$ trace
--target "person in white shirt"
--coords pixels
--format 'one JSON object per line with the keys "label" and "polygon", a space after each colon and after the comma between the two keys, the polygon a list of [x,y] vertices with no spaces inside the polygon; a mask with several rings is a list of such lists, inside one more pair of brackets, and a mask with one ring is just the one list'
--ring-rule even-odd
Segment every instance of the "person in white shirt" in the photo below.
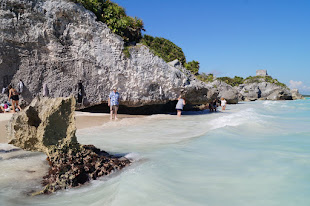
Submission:
{"label": "person in white shirt", "polygon": [[225,98],[222,97],[221,100],[221,104],[222,110],[223,112],[226,108],[227,100],[226,102]]}
{"label": "person in white shirt", "polygon": [[24,88],[24,84],[22,80],[20,79],[19,83],[18,84],[18,90],[19,94],[22,94]]}

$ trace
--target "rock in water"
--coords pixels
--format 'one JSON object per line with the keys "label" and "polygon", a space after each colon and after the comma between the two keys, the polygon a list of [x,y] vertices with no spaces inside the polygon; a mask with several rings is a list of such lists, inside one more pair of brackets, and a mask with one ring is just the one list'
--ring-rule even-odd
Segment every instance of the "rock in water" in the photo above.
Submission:
{"label": "rock in water", "polygon": [[302,99],[306,99],[300,94],[298,89],[291,89],[292,96],[293,100]]}
{"label": "rock in water", "polygon": [[42,183],[45,187],[43,190],[33,194],[51,193],[61,189],[66,189],[82,185],[86,182],[104,175],[107,175],[130,164],[129,159],[114,157],[105,152],[98,149],[92,145],[80,145],[77,141],[75,134],[76,131],[74,113],[75,107],[75,100],[73,97],[65,98],[42,98],[36,97],[26,109],[13,116],[8,126],[9,143],[26,150],[31,151],[40,151],[47,154],[47,159],[51,167],[48,174],[44,177]]}

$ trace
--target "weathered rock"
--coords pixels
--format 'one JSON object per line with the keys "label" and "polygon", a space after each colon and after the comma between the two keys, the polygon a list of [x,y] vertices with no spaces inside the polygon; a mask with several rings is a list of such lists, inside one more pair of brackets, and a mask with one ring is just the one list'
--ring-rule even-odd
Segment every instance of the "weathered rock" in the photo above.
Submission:
{"label": "weathered rock", "polygon": [[247,83],[239,85],[238,87],[234,87],[238,90],[239,94],[239,100],[242,101],[252,101],[260,99],[265,100],[290,100],[292,99],[292,95],[289,90],[288,88],[275,84],[263,81],[261,82]]}
{"label": "weathered rock", "polygon": [[298,89],[291,89],[291,92],[293,100],[302,99],[306,99],[299,93]]}
{"label": "weathered rock", "polygon": [[68,98],[35,98],[29,106],[22,111],[14,115],[8,125],[8,130],[10,141],[9,143],[26,150],[33,151],[40,151],[47,154],[47,159],[51,167],[48,174],[43,179],[44,190],[40,191],[34,194],[49,193],[57,191],[55,190],[65,189],[78,186],[86,182],[104,175],[107,175],[124,167],[130,164],[129,160],[125,158],[120,159],[112,156],[105,152],[98,149],[91,145],[80,145],[77,141],[75,134],[76,131],[74,113],[75,109],[75,99],[72,97]]}
{"label": "weathered rock", "polygon": [[239,99],[238,96],[239,95],[237,89],[233,87],[222,81],[216,80],[213,83],[212,81],[213,88],[217,90],[218,94],[217,98],[220,99],[222,97],[224,97],[226,100],[228,104],[237,104]]}
{"label": "weathered rock", "polygon": [[65,145],[77,145],[77,140],[75,134],[76,129],[74,116],[75,104],[74,98],[57,98],[53,99],[45,98],[35,98],[29,106],[24,110],[13,116],[8,125],[8,133],[9,143],[28,151],[40,151],[48,154],[48,150],[52,147],[62,147]]}
{"label": "weathered rock", "polygon": [[242,84],[237,87],[239,92],[239,99],[242,101],[251,101],[256,100],[260,98],[261,98],[261,91],[257,85],[253,84],[248,85],[244,84]]}
{"label": "weathered rock", "polygon": [[183,74],[185,75],[187,79],[184,85],[184,89],[181,90],[180,94],[182,94],[188,103],[192,105],[193,107],[191,108],[198,108],[195,106],[199,105],[202,105],[210,102],[218,97],[219,92],[216,88],[215,90],[213,84],[208,84],[201,81],[197,80],[195,75],[192,74],[189,70],[185,69],[182,65],[178,60],[174,60],[174,61],[168,63],[169,66],[174,68],[178,70]]}
{"label": "weathered rock", "polygon": [[120,170],[131,163],[129,160],[125,158],[114,157],[105,152],[98,149],[92,145],[82,145],[77,149],[71,149],[61,148],[63,149],[54,148],[47,159],[50,165],[51,166],[47,175],[43,177],[42,183],[45,187],[43,190],[36,193],[33,195],[42,194],[48,194],[56,191],[62,189],[67,189],[79,186],[91,180],[95,180],[102,176],[108,175],[112,173]]}
{"label": "weathered rock", "polygon": [[96,16],[82,6],[65,0],[23,0],[2,0],[0,6],[0,71],[0,85],[6,79],[16,85],[19,79],[23,79],[25,85],[22,97],[28,104],[36,96],[43,93],[43,84],[47,85],[50,97],[66,97],[73,94],[77,94],[77,81],[82,80],[85,95],[82,107],[86,107],[106,103],[111,89],[117,87],[121,95],[121,104],[130,107],[138,107],[146,105],[163,104],[175,100],[182,91],[198,91],[197,95],[203,93],[203,98],[190,95],[190,102],[197,103],[204,103],[210,100],[208,88],[198,80],[189,77],[182,71],[174,66],[181,66],[177,62],[171,66],[162,59],[154,55],[146,46],[138,45],[130,48],[130,59],[123,54],[124,44],[122,38],[111,32],[107,25],[96,20]]}
{"label": "weathered rock", "polygon": [[269,95],[266,99],[267,100],[292,100],[292,95],[284,90],[275,90],[274,92]]}
{"label": "weathered rock", "polygon": [[169,65],[173,67],[181,66],[183,64],[177,59],[174,60],[170,62],[168,62]]}

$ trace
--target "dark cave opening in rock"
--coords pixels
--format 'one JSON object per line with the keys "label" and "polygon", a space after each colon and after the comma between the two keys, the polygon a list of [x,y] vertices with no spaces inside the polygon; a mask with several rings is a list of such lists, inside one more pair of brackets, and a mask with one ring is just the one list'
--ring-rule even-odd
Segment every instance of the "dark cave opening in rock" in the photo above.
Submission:
{"label": "dark cave opening in rock", "polygon": [[[177,100],[173,101],[170,101],[164,104],[160,104],[146,105],[138,107],[133,107],[122,105],[119,106],[118,114],[142,115],[163,114],[176,114],[176,110],[175,107],[177,103]],[[107,103],[103,103],[101,104],[82,109],[80,109],[77,111],[96,113],[109,113],[110,109]],[[205,109],[205,105],[198,105],[186,104],[184,107],[184,111],[200,111],[204,109]]]}
{"label": "dark cave opening in rock", "polygon": [[[165,104],[160,104],[146,105],[138,107],[132,107],[120,104],[118,112],[120,114],[140,115],[162,114],[172,114],[175,112],[175,108],[177,101],[170,101]],[[104,104],[97,105],[79,110],[80,111],[84,112],[101,113],[108,113],[110,112],[110,108],[107,103],[102,103]]]}

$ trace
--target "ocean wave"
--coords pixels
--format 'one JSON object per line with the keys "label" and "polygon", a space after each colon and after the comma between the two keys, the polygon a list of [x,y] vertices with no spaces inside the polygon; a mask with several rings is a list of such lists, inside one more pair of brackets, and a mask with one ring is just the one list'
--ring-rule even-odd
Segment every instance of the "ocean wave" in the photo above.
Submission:
{"label": "ocean wave", "polygon": [[268,102],[267,100],[263,102],[263,105],[275,105],[280,103],[277,101],[273,101],[269,100]]}
{"label": "ocean wave", "polygon": [[262,115],[257,112],[252,108],[246,108],[246,109],[233,113],[225,114],[215,119],[210,123],[208,124],[210,125],[212,130],[225,127],[228,126],[235,127],[243,124],[247,124],[253,122],[258,123],[262,123],[264,122],[261,117],[264,116],[269,117],[266,115]]}

